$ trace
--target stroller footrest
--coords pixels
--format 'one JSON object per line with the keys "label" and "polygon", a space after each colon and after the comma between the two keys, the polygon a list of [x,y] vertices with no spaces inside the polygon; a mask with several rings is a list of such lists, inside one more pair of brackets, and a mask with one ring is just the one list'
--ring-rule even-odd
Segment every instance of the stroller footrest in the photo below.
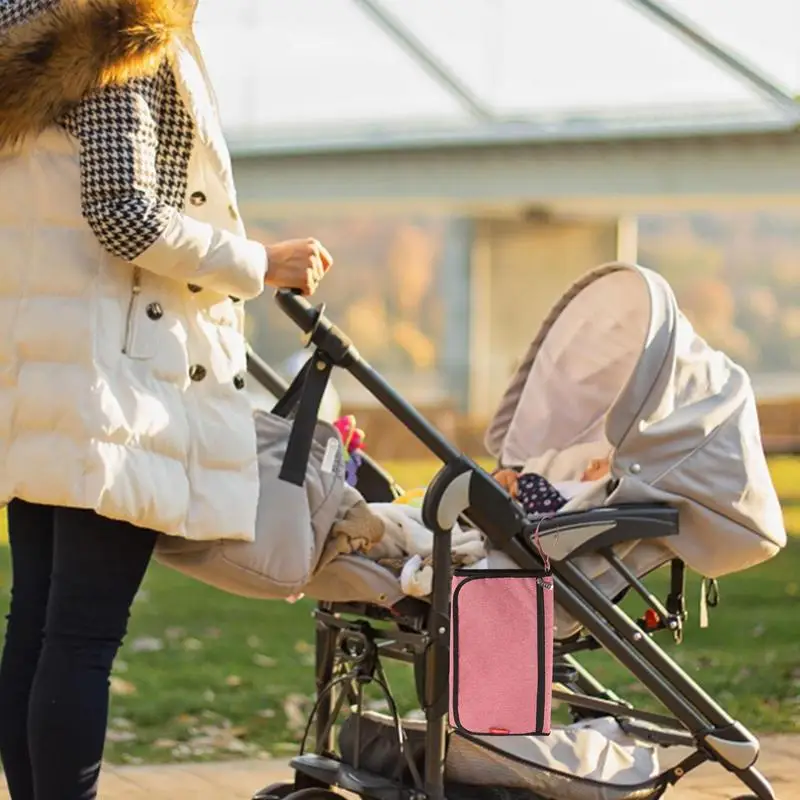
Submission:
{"label": "stroller footrest", "polygon": [[290,763],[291,768],[317,782],[353,793],[361,797],[377,800],[412,800],[419,795],[414,789],[406,788],[380,776],[353,767],[331,758],[311,754],[307,754],[293,759]]}

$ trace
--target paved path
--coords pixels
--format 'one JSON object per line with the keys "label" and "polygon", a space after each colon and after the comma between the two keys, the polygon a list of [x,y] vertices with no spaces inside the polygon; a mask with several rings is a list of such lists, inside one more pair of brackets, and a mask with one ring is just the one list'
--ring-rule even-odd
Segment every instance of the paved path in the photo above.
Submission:
{"label": "paved path", "polygon": [[[100,794],[100,800],[216,800],[249,800],[254,791],[267,784],[288,778],[289,772],[285,762],[247,761],[224,764],[181,765],[154,767],[108,767],[105,772]],[[765,738],[762,742],[763,751],[759,766],[771,781],[779,800],[795,800],[800,797],[800,737],[781,736]],[[666,796],[666,800],[731,800],[744,792],[744,788],[718,767],[707,765],[685,779]],[[0,777],[0,788],[4,786]]]}

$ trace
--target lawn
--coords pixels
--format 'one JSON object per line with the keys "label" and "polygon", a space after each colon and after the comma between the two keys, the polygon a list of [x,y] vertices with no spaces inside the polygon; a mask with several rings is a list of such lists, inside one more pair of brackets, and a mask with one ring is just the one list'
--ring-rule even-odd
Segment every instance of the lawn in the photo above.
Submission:
{"label": "lawn", "polygon": [[[155,566],[150,572],[135,605],[128,638],[116,666],[112,682],[112,718],[107,755],[111,761],[136,763],[286,754],[294,751],[313,688],[313,628],[310,604],[259,603],[228,596]],[[722,605],[712,611],[709,630],[697,630],[696,618],[698,580],[692,579],[689,622],[685,643],[674,651],[680,663],[745,723],[760,731],[800,731],[800,644],[796,616],[800,591],[800,539],[795,539],[783,555],[766,564],[722,581]],[[773,474],[785,504],[789,526],[800,534],[800,461],[780,458],[772,463]],[[638,701],[640,690],[623,671],[600,656],[591,660],[599,676]],[[393,470],[403,486],[423,485],[435,469],[435,464],[397,464]],[[392,670],[392,683],[403,707],[410,707],[413,699],[409,670]],[[7,548],[0,548],[0,605],[5,605],[10,578]],[[665,576],[655,576],[653,587],[664,588]]]}

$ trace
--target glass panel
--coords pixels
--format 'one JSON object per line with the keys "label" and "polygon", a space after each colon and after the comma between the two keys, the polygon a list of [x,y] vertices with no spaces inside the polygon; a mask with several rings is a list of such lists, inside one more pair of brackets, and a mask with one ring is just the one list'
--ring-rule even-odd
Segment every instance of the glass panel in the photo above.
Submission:
{"label": "glass panel", "polygon": [[216,89],[226,127],[237,132],[280,126],[304,127],[319,123],[338,124],[380,120],[402,121],[409,117],[446,119],[462,115],[461,108],[349,0],[229,0],[201,3],[198,19],[198,36]]}
{"label": "glass panel", "polygon": [[680,305],[702,336],[752,372],[757,391],[762,396],[799,389],[800,351],[796,344],[800,336],[800,262],[796,256],[800,247],[800,217],[796,214],[776,214],[705,214],[646,217],[640,220],[640,262],[662,272],[674,288]]}
{"label": "glass panel", "polygon": [[658,106],[704,102],[749,101],[753,93],[625,3],[593,0],[565,0],[531,3],[524,0],[506,0],[502,5],[508,20],[504,26],[502,79],[497,94],[498,104],[507,111],[527,109],[591,109]]}
{"label": "glass panel", "polygon": [[760,69],[776,79],[795,92],[800,91],[800,51],[797,40],[797,33],[800,28],[800,5],[794,0],[752,0],[670,0],[672,6],[698,23],[717,40],[733,49]]}
{"label": "glass panel", "polygon": [[[382,0],[384,7],[410,28],[460,79],[500,114],[523,116],[551,111],[578,114],[690,105],[691,109],[708,115],[710,103],[763,105],[749,88],[621,0]],[[200,5],[198,31],[218,92],[226,124],[231,129],[269,130],[327,125],[449,123],[469,120],[463,107],[351,0],[203,0]],[[726,0],[674,0],[676,7],[788,86],[800,88],[800,66],[794,33],[800,28],[800,5],[792,0],[763,0],[758,3]]]}
{"label": "glass panel", "polygon": [[[264,219],[249,215],[249,236],[267,242],[306,235],[310,229],[331,251],[336,259],[335,272],[320,290],[319,299],[324,300],[331,318],[351,337],[360,353],[411,401],[422,405],[465,400],[469,338],[458,329],[466,330],[468,294],[462,290],[467,283],[468,268],[467,248],[453,247],[465,238],[457,223],[435,218],[380,218],[370,217],[305,220],[301,223]],[[258,302],[248,305],[248,337],[254,348],[277,368],[289,373],[301,347],[299,332],[270,301]],[[345,402],[373,404],[358,384],[337,373],[337,386]]]}

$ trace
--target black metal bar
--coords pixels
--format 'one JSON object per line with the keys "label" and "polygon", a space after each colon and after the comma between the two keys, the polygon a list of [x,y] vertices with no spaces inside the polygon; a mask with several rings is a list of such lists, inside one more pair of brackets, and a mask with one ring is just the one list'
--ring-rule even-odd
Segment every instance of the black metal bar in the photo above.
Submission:
{"label": "black metal bar", "polygon": [[289,383],[280,376],[268,363],[258,356],[255,352],[248,348],[247,355],[247,367],[248,371],[260,385],[272,394],[277,398],[283,395],[289,387]]}
{"label": "black metal bar", "polygon": [[425,671],[424,680],[425,709],[427,725],[427,741],[424,782],[425,792],[428,800],[444,800],[444,771],[447,737],[447,717],[449,706],[450,609],[452,560],[451,551],[452,537],[451,530],[441,529],[438,525],[433,527],[434,538],[433,553],[433,581],[430,613],[428,619],[428,634],[432,640],[424,656]]}
{"label": "black metal bar", "polygon": [[656,613],[664,626],[671,629],[670,625],[671,621],[669,613],[663,604],[644,584],[614,553],[610,548],[601,551],[601,555],[606,559],[615,571],[629,583],[634,590]]}
{"label": "black metal bar", "polygon": [[759,770],[751,766],[749,769],[740,771],[732,769],[732,773],[738,777],[756,796],[760,800],[776,800],[776,796],[770,784]]}
{"label": "black metal bar", "polygon": [[596,697],[555,689],[552,693],[553,699],[566,703],[571,706],[602,712],[609,716],[622,717],[649,722],[676,730],[687,731],[677,720],[658,713],[639,710],[631,707],[627,704],[604,700]]}
{"label": "black metal bar", "polygon": [[577,672],[577,687],[584,693],[610,702],[614,702],[624,705],[628,705],[622,698],[602,684],[582,665],[573,656],[566,654],[560,659]]}
{"label": "black metal bar", "polygon": [[554,655],[560,657],[582,652],[592,652],[601,649],[600,645],[592,636],[583,636],[574,641],[561,643],[555,642]]}
{"label": "black metal bar", "polygon": [[655,728],[649,725],[641,725],[634,721],[622,718],[619,722],[621,728],[628,734],[642,740],[665,746],[679,746],[693,748],[697,745],[693,737],[685,731],[667,730],[660,728]]}
{"label": "black metal bar", "polygon": [[[348,700],[352,703],[352,684],[348,684],[346,688],[341,684],[327,696],[326,701],[332,706],[327,715],[327,721],[320,737],[318,724],[318,739],[316,745],[317,754],[330,757],[334,754],[334,729],[340,718],[343,707]],[[334,702],[334,694],[338,695]],[[320,746],[320,738],[324,744]]]}
{"label": "black metal bar", "polygon": [[[427,633],[422,634],[397,630],[380,630],[374,629],[375,638],[387,640],[377,644],[381,652],[387,651],[395,644],[399,647],[409,647],[420,653],[424,652],[427,647],[429,641]],[[326,611],[318,609],[314,613],[315,617],[320,624],[338,631],[351,631],[359,633],[364,631],[363,625],[357,622],[339,618]]]}
{"label": "black metal bar", "polygon": [[329,755],[333,748],[332,722],[334,721],[334,713],[335,699],[331,693],[321,696],[332,680],[336,653],[336,632],[318,621],[316,625],[315,658],[317,695],[320,699],[316,723],[316,754],[321,755]]}
{"label": "black metal bar", "polygon": [[371,366],[362,360],[360,357],[347,369],[385,408],[400,418],[413,435],[417,437],[440,461],[447,462],[459,458],[460,454],[438,431],[433,425],[403,399]]}

